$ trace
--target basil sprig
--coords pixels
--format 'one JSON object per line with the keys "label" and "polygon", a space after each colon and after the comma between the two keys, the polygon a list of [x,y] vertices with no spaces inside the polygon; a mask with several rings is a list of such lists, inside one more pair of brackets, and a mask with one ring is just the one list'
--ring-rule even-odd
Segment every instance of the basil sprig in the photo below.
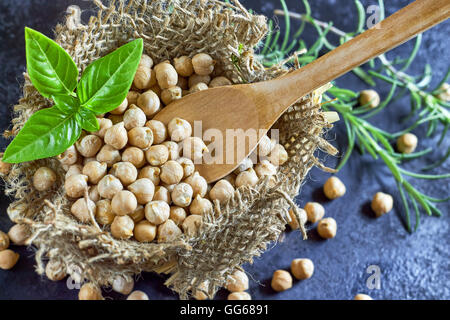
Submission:
{"label": "basil sprig", "polygon": [[75,63],[67,52],[55,42],[42,34],[29,28],[25,28],[26,56],[28,73],[34,87],[39,91],[41,95],[54,101],[55,105],[37,112],[31,116],[22,129],[5,151],[2,161],[9,163],[18,163],[55,156],[63,152],[75,143],[80,136],[83,129],[92,132],[99,130],[99,124],[96,116],[113,110],[124,101],[130,88],[143,51],[143,39],[134,40],[86,67],[78,83],[78,70]]}

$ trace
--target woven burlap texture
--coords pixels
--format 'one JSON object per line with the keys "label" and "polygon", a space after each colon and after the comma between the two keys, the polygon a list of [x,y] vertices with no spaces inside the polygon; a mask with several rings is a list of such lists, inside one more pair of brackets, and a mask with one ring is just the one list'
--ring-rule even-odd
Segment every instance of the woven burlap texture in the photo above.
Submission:
{"label": "woven burlap texture", "polygon": [[[131,240],[116,240],[105,230],[100,229],[95,223],[82,224],[72,218],[69,209],[72,202],[64,196],[64,171],[56,159],[47,159],[14,165],[9,175],[5,177],[6,193],[17,199],[9,206],[8,213],[12,221],[30,224],[33,234],[29,241],[36,247],[37,272],[43,275],[47,259],[56,259],[63,263],[74,280],[82,278],[106,287],[118,275],[132,277],[145,270],[171,274],[166,283],[183,298],[187,298],[202,283],[206,284],[203,291],[211,298],[232,272],[262,253],[270,242],[277,241],[290,219],[288,211],[291,206],[298,216],[298,211],[292,200],[298,193],[306,174],[313,165],[320,165],[313,153],[319,148],[331,154],[337,151],[320,136],[329,126],[320,112],[320,93],[308,95],[289,109],[275,125],[280,131],[280,140],[289,152],[289,161],[281,167],[274,186],[263,180],[254,188],[242,188],[236,191],[233,198],[225,205],[214,204],[214,211],[203,217],[203,224],[197,237],[192,239],[183,238],[173,243],[154,243],[144,244]],[[218,61],[218,68],[236,83],[244,80],[250,82],[272,79],[289,71],[281,65],[268,69],[263,68],[254,57],[253,49],[267,33],[266,17],[251,14],[237,2],[173,0],[168,1],[121,0],[106,2],[95,0],[97,16],[92,16],[87,24],[81,24],[81,11],[75,6],[69,7],[66,22],[55,27],[55,39],[74,59],[81,72],[88,64],[134,38],[144,38],[144,51],[157,62],[180,56],[206,52]],[[51,102],[41,97],[25,75],[23,97],[15,107],[16,116],[7,135],[14,136],[32,114],[39,109],[51,106]],[[37,192],[32,186],[32,176],[37,168],[44,165],[52,168],[59,174],[55,188],[48,192]],[[232,55],[239,57],[238,68],[232,63]]]}

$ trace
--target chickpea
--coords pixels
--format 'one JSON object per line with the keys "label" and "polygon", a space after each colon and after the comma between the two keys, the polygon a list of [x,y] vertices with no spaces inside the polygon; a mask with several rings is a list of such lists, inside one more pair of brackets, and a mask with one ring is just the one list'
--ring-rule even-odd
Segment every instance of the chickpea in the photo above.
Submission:
{"label": "chickpea", "polygon": [[160,100],[158,96],[154,91],[150,90],[148,90],[139,96],[137,103],[138,107],[141,108],[147,117],[150,117],[157,113],[160,109]]}
{"label": "chickpea", "polygon": [[117,276],[116,276],[112,283],[112,289],[116,292],[126,295],[130,294],[133,290],[134,286],[134,281],[132,278],[128,278],[121,275]]}
{"label": "chickpea", "polygon": [[337,228],[337,224],[335,220],[333,218],[329,217],[330,218],[325,218],[319,221],[317,228],[317,230],[319,234],[322,238],[327,239],[333,238],[336,236]]}
{"label": "chickpea", "polygon": [[164,62],[159,64],[154,68],[154,69],[156,73],[156,77],[158,84],[161,88],[162,89],[166,89],[168,88],[176,85],[178,81],[178,75],[175,69],[170,63]]}
{"label": "chickpea", "polygon": [[232,85],[231,81],[228,78],[221,76],[217,77],[216,77],[210,82],[209,87],[212,88],[224,86]]}
{"label": "chickpea", "polygon": [[217,182],[212,188],[209,193],[210,199],[214,201],[217,200],[222,204],[223,204],[229,200],[233,195],[235,191],[232,185],[226,180],[222,179]]}
{"label": "chickpea", "polygon": [[78,159],[78,153],[75,147],[76,146],[70,146],[66,151],[59,155],[57,157],[61,164],[66,165],[72,165],[77,163]]}
{"label": "chickpea", "polygon": [[247,170],[251,168],[253,168],[253,161],[249,158],[245,158],[234,171],[234,172],[237,176],[238,174]]}
{"label": "chickpea", "polygon": [[88,177],[88,181],[92,184],[96,184],[106,175],[107,171],[107,164],[105,163],[101,163],[97,161],[91,161],[83,167],[83,169],[82,173]]}
{"label": "chickpea", "polygon": [[147,166],[143,168],[142,168],[139,173],[138,175],[138,179],[146,178],[152,181],[155,186],[158,186],[160,183],[160,175],[161,169],[157,167]]}
{"label": "chickpea", "polygon": [[115,194],[111,202],[111,206],[114,213],[121,216],[130,214],[131,213],[137,208],[137,200],[134,194],[131,192],[127,190],[122,190]]}
{"label": "chickpea", "polygon": [[2,231],[0,231],[0,251],[6,250],[9,246],[10,242],[10,240],[7,234]]}
{"label": "chickpea", "polygon": [[272,163],[267,160],[262,160],[260,163],[255,166],[255,171],[258,177],[261,178],[268,176],[272,176],[276,175],[277,171],[277,168]]}
{"label": "chickpea", "polygon": [[213,207],[211,201],[207,199],[203,198],[199,195],[197,195],[192,202],[189,208],[192,215],[204,215],[213,210]]}
{"label": "chickpea", "polygon": [[176,161],[172,160],[170,160],[161,166],[161,175],[160,177],[163,182],[170,185],[175,184],[177,184],[182,180],[184,173],[183,167]]}
{"label": "chickpea", "polygon": [[83,223],[87,223],[91,221],[90,211],[94,216],[96,212],[96,204],[90,199],[81,198],[71,205],[71,212],[79,221]]}
{"label": "chickpea", "polygon": [[284,164],[288,159],[288,154],[284,147],[282,145],[278,144],[277,143],[270,154],[269,159],[269,160],[272,164],[276,166],[280,166]]}
{"label": "chickpea", "polygon": [[25,224],[14,224],[16,225],[12,226],[8,232],[8,236],[10,241],[14,244],[20,246],[24,245],[28,242],[27,241],[31,235],[31,231],[29,226]]}
{"label": "chickpea", "polygon": [[91,133],[103,139],[107,130],[113,126],[113,124],[111,120],[106,118],[99,118],[98,121],[100,129],[98,131],[94,132]]}
{"label": "chickpea", "polygon": [[[112,125],[115,125],[121,122],[123,122],[123,115],[115,115],[111,114],[109,115],[108,115],[107,119],[109,119],[112,123]],[[106,131],[105,132],[106,134]]]}
{"label": "chickpea", "polygon": [[128,133],[128,138],[130,145],[143,149],[149,148],[153,143],[153,134],[151,129],[147,127],[138,127],[131,129]]}
{"label": "chickpea", "polygon": [[203,83],[207,85],[210,84],[211,80],[211,78],[209,75],[203,76],[195,74],[194,74],[189,77],[188,82],[189,88],[191,88],[195,86],[195,85],[199,83]]}
{"label": "chickpea", "polygon": [[88,178],[86,175],[78,174],[77,175],[73,175],[68,178],[65,182],[65,189],[67,196],[71,197],[72,198],[79,198],[83,196],[85,191],[87,188],[87,184]]}
{"label": "chickpea", "polygon": [[139,148],[135,147],[128,147],[123,151],[122,156],[122,161],[126,162],[130,162],[132,164],[137,168],[142,168],[146,163],[145,155],[143,150]]}
{"label": "chickpea", "polygon": [[85,136],[81,138],[77,141],[75,145],[79,153],[86,158],[93,157],[96,155],[103,145],[103,142],[101,138],[95,135],[85,135]]}
{"label": "chickpea", "polygon": [[136,181],[138,173],[136,168],[132,163],[128,162],[118,162],[112,166],[112,170],[111,168],[110,173],[111,174],[118,178],[124,186],[127,186],[132,183]]}
{"label": "chickpea", "polygon": [[[291,208],[289,211],[289,215],[291,219],[290,223],[289,221],[289,226],[290,226],[292,230],[296,230],[300,228],[300,225],[296,216],[295,215],[293,210]],[[300,221],[303,226],[306,223],[307,219],[307,215],[306,211],[300,208],[296,209],[298,210],[300,217]]]}
{"label": "chickpea", "polygon": [[136,224],[134,231],[134,236],[137,241],[142,242],[150,242],[154,240],[156,236],[157,227],[149,222],[149,221],[144,220]]}
{"label": "chickpea", "polygon": [[237,270],[227,279],[226,288],[227,290],[231,292],[242,292],[249,289],[249,281],[248,277],[245,272],[238,270]]}
{"label": "chickpea", "polygon": [[[2,161],[3,157],[2,155],[0,158],[0,175],[5,175],[9,174],[10,171],[12,167],[12,164],[8,163]],[[3,153],[0,154],[3,155]]]}
{"label": "chickpea", "polygon": [[156,144],[160,144],[164,142],[166,140],[167,136],[167,129],[165,125],[161,121],[155,120],[150,120],[144,125],[152,130],[155,145]]}
{"label": "chickpea", "polygon": [[67,275],[67,273],[65,265],[61,261],[52,259],[47,264],[45,270],[46,275],[49,280],[54,281],[59,281],[64,279]]}
{"label": "chickpea", "polygon": [[376,217],[380,217],[385,214],[392,210],[393,206],[393,198],[391,195],[380,192],[379,192],[375,194],[371,203],[371,207],[374,212],[375,212],[376,216]]}
{"label": "chickpea", "polygon": [[98,191],[101,197],[107,199],[112,199],[116,193],[121,192],[119,191],[123,190],[123,186],[120,180],[114,176],[109,174],[108,174],[99,181],[98,186]]}
{"label": "chickpea", "polygon": [[0,269],[7,270],[9,270],[13,268],[16,264],[19,259],[19,254],[18,254],[13,251],[9,249],[5,249],[7,250],[0,251]]}
{"label": "chickpea", "polygon": [[125,112],[123,119],[124,125],[127,130],[130,130],[136,127],[142,127],[145,125],[146,121],[146,116],[144,112],[139,108],[134,105],[131,105],[129,109]]}
{"label": "chickpea", "polygon": [[39,167],[41,168],[37,169],[33,176],[33,186],[39,191],[46,191],[50,189],[55,183],[57,179],[56,173],[50,168],[46,167]]}
{"label": "chickpea", "polygon": [[247,169],[249,170],[240,173],[236,178],[236,179],[235,183],[237,188],[239,188],[243,186],[252,187],[253,187],[258,183],[259,179],[254,169]]}
{"label": "chickpea", "polygon": [[76,164],[69,166],[69,167],[66,173],[65,178],[66,179],[71,176],[74,175],[78,174],[82,174],[83,166],[80,164]]}
{"label": "chickpea", "polygon": [[143,89],[147,89],[151,87],[156,84],[156,75],[155,71],[145,66],[140,65],[136,71],[135,77],[134,78],[133,83],[136,88],[141,90]]}
{"label": "chickpea", "polygon": [[207,90],[208,88],[209,87],[205,84],[200,82],[200,83],[195,84],[194,86],[189,89],[189,93],[195,93],[201,91]]}
{"label": "chickpea", "polygon": [[175,206],[171,206],[170,209],[170,214],[169,218],[174,221],[177,226],[180,226],[186,218],[187,215],[185,209],[180,207]]}
{"label": "chickpea", "polygon": [[89,186],[88,197],[88,198],[95,202],[99,201],[101,197],[100,196],[97,185],[95,185],[90,187]]}
{"label": "chickpea", "polygon": [[170,192],[165,187],[161,186],[157,186],[155,189],[155,194],[153,199],[154,201],[158,200],[166,202],[168,204],[170,204],[172,201]]}
{"label": "chickpea", "polygon": [[154,64],[153,59],[149,56],[145,54],[142,54],[141,59],[139,63],[139,67],[143,67],[152,68],[153,64]]}
{"label": "chickpea", "polygon": [[450,84],[446,83],[443,83],[438,90],[437,98],[445,102],[449,102],[450,100]]}
{"label": "chickpea", "polygon": [[354,300],[373,300],[373,298],[368,295],[364,294],[357,294],[356,296],[355,294]]}
{"label": "chickpea", "polygon": [[185,182],[189,184],[192,188],[194,193],[193,194],[194,198],[195,197],[199,194],[202,198],[203,197],[205,196],[207,192],[208,184],[205,178],[201,176],[198,172],[195,172],[194,174],[185,179]]}
{"label": "chickpea", "polygon": [[134,224],[133,220],[127,215],[122,215],[124,216],[116,216],[113,221],[111,225],[111,233],[115,238],[125,240],[123,239],[128,239],[132,237],[133,236]]}
{"label": "chickpea", "polygon": [[201,75],[209,75],[213,72],[214,68],[215,61],[208,54],[202,53],[198,53],[200,54],[196,54],[192,59],[192,62],[193,68],[196,74]]}
{"label": "chickpea", "polygon": [[173,86],[163,90],[161,93],[161,99],[165,105],[168,105],[174,101],[177,100],[181,99],[182,95],[182,90],[180,87],[176,86]]}
{"label": "chickpea", "polygon": [[137,102],[140,95],[140,93],[136,91],[129,91],[127,95],[128,106],[129,105],[133,105],[131,104],[137,105]]}
{"label": "chickpea", "polygon": [[339,178],[333,176],[328,179],[325,183],[323,189],[324,193],[328,199],[332,200],[341,197],[345,194],[346,190],[345,186]]}
{"label": "chickpea", "polygon": [[375,108],[379,106],[380,102],[380,97],[378,93],[374,90],[364,90],[360,92],[359,101],[360,105],[362,106],[366,106],[366,105],[370,108]]}
{"label": "chickpea", "polygon": [[289,272],[288,272],[284,270],[276,270],[273,275],[272,279],[271,284],[272,289],[278,292],[281,292],[290,289],[292,286],[293,281],[292,277]]}
{"label": "chickpea", "polygon": [[411,133],[406,133],[398,138],[397,143],[397,150],[404,154],[409,154],[414,152],[417,147],[418,141],[418,140],[417,136]]}
{"label": "chickpea", "polygon": [[180,118],[174,118],[169,122],[168,127],[169,137],[170,135],[171,140],[176,142],[180,142],[189,137],[192,135],[192,128],[189,122]]}
{"label": "chickpea", "polygon": [[121,115],[126,111],[128,106],[128,101],[126,97],[119,106],[114,109],[115,110],[110,111],[110,114],[115,115]]}
{"label": "chickpea", "polygon": [[170,209],[169,205],[165,202],[160,200],[156,200],[156,201],[149,202],[145,207],[145,216],[148,221],[155,225],[159,225],[163,223],[169,219],[170,213]]}
{"label": "chickpea", "polygon": [[316,223],[317,222],[323,218],[325,214],[325,210],[323,206],[319,203],[315,202],[309,202],[305,205],[304,210],[305,210],[307,215],[308,221],[312,223]]}
{"label": "chickpea", "polygon": [[169,219],[166,221],[158,226],[157,232],[158,240],[159,243],[164,242],[171,242],[176,240],[181,236],[182,232],[180,228],[176,225],[174,221],[173,221]]}
{"label": "chickpea", "polygon": [[182,223],[182,228],[185,234],[189,237],[194,237],[197,235],[200,228],[202,224],[202,216],[193,214],[186,217]]}
{"label": "chickpea", "polygon": [[182,145],[183,152],[183,156],[188,158],[192,160],[194,164],[201,163],[201,161],[203,157],[203,153],[209,151],[205,143],[200,138],[196,137],[189,137],[185,139],[184,138]]}
{"label": "chickpea", "polygon": [[150,179],[146,178],[142,178],[137,180],[128,186],[128,190],[130,190],[136,197],[138,203],[143,205],[148,203],[148,202],[152,201],[154,195],[155,189],[155,187],[153,183]]}
{"label": "chickpea", "polygon": [[132,219],[135,224],[141,222],[144,218],[145,220],[145,211],[144,206],[140,205],[138,205],[136,209],[132,213],[128,215]]}
{"label": "chickpea", "polygon": [[173,203],[177,206],[182,207],[186,207],[190,205],[192,200],[193,194],[193,190],[191,186],[189,184],[185,183],[181,183],[176,186],[175,187],[171,194],[171,198]]}
{"label": "chickpea", "polygon": [[163,145],[154,145],[149,148],[149,149],[145,151],[145,155],[148,163],[149,163],[153,166],[160,166],[162,165],[168,160],[169,156],[169,152],[167,147]]}
{"label": "chickpea", "polygon": [[180,56],[182,57],[175,58],[174,61],[174,66],[178,74],[183,77],[188,77],[192,75],[194,71],[192,61],[192,59],[187,56]]}
{"label": "chickpea", "polygon": [[104,300],[100,288],[92,283],[85,283],[80,289],[78,297],[79,297],[79,300]]}
{"label": "chickpea", "polygon": [[127,300],[149,300],[149,298],[147,294],[142,291],[136,290],[137,291],[133,291],[128,297]]}
{"label": "chickpea", "polygon": [[124,126],[124,122],[121,122],[114,125],[106,131],[104,139],[105,143],[113,147],[118,150],[119,150],[126,146],[128,139],[127,132]]}
{"label": "chickpea", "polygon": [[179,162],[183,168],[184,172],[184,174],[183,178],[186,178],[193,174],[195,169],[194,163],[190,159],[183,157],[180,158],[176,161]]}
{"label": "chickpea", "polygon": [[264,157],[269,155],[272,151],[276,145],[276,144],[275,140],[270,139],[267,135],[264,135],[259,142],[258,147],[258,156],[260,157]]}
{"label": "chickpea", "polygon": [[291,263],[291,271],[295,278],[299,280],[305,280],[311,278],[314,272],[314,266],[313,262],[309,259],[294,259]]}
{"label": "chickpea", "polygon": [[102,199],[96,203],[96,210],[95,217],[98,223],[99,223],[103,225],[110,225],[113,221],[116,215],[114,213],[111,206],[111,201],[108,199]]}
{"label": "chickpea", "polygon": [[108,167],[110,167],[121,160],[121,156],[119,151],[113,147],[109,145],[104,145],[100,151],[98,153],[96,157],[96,160],[101,163],[106,163]]}
{"label": "chickpea", "polygon": [[250,294],[246,292],[233,292],[228,295],[227,300],[252,300]]}

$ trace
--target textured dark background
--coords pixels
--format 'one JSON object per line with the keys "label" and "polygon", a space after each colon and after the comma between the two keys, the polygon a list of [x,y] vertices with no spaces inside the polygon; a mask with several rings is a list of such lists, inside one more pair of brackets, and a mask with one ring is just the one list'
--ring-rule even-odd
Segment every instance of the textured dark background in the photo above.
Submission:
{"label": "textured dark background", "polygon": [[[326,215],[334,217],[338,224],[337,238],[326,241],[320,240],[315,231],[311,228],[308,242],[302,241],[298,232],[288,232],[284,241],[273,247],[245,268],[251,280],[250,293],[254,299],[350,299],[357,293],[366,293],[377,299],[450,299],[450,289],[448,218],[449,203],[439,205],[445,215],[441,218],[422,216],[422,224],[417,232],[411,235],[406,232],[402,224],[403,211],[395,185],[386,168],[379,162],[355,153],[347,165],[338,175],[347,186],[347,194],[343,198],[330,202],[325,200],[321,187],[329,175],[313,168],[296,201],[302,206],[310,200],[322,202],[326,209]],[[0,0],[0,102],[0,126],[2,131],[9,126],[12,107],[20,95],[21,74],[25,69],[25,58],[23,28],[28,25],[50,36],[55,24],[62,19],[67,5],[76,4],[86,10],[93,8],[91,2],[76,0],[30,0],[26,1]],[[64,282],[54,283],[34,273],[33,248],[12,248],[21,253],[21,259],[12,271],[0,271],[0,299],[76,299],[78,290],[69,290]],[[417,75],[421,73],[426,63],[431,63],[435,77],[433,84],[438,83],[448,68],[450,55],[448,39],[450,25],[448,21],[424,34],[423,46],[409,72]],[[338,28],[349,31],[356,27],[356,12],[352,0],[313,0],[311,4],[314,17],[326,21],[333,21]],[[274,270],[288,268],[292,259],[306,256],[314,261],[315,273],[311,279],[295,283],[292,289],[282,293],[274,293],[270,288],[270,279]],[[379,126],[393,132],[407,126],[400,122],[408,109],[408,99],[404,98],[390,105],[388,109],[372,120]],[[164,278],[151,274],[143,274],[135,287],[148,293],[151,299],[177,299],[176,295],[163,286]],[[369,203],[374,193],[381,190],[395,195],[395,210],[380,219],[374,219]],[[437,197],[449,196],[449,181],[429,182],[414,180],[419,189]],[[277,0],[267,1],[241,0],[245,6],[273,18],[273,10],[282,7]],[[381,290],[369,290],[366,286],[367,275],[366,270],[369,265],[378,265],[381,270]],[[447,137],[446,145],[429,156],[406,164],[407,169],[417,170],[443,156],[449,145]],[[346,137],[341,124],[328,133],[328,139],[341,150],[346,149]],[[353,75],[346,75],[337,81],[339,85],[354,90],[366,89],[365,85]],[[6,209],[10,200],[2,194],[0,208],[0,229],[7,231],[11,224],[6,215]],[[405,0],[389,0],[386,5],[389,15],[412,1]],[[291,11],[304,12],[301,1],[286,1]],[[407,56],[412,47],[412,43],[408,43],[395,50],[395,54]],[[321,156],[328,166],[334,167],[339,159]],[[380,82],[377,89],[383,98],[390,88]],[[433,141],[420,138],[419,150],[426,148]],[[309,29],[305,40],[311,44],[316,34]],[[434,172],[450,172],[448,161]],[[415,133],[420,137],[424,137],[424,128],[418,128]],[[375,0],[364,0],[364,6],[376,4]],[[107,291],[106,296],[120,298],[117,294]],[[2,138],[1,149],[5,149],[6,141]],[[227,294],[221,291],[217,297],[224,298]]]}

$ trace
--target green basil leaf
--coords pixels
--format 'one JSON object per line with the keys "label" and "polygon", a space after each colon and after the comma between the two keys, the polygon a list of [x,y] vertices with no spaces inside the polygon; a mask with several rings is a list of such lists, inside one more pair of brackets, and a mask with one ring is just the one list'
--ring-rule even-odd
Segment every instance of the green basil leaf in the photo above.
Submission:
{"label": "green basil leaf", "polygon": [[78,99],[69,95],[56,95],[52,96],[52,98],[55,102],[55,106],[61,111],[66,114],[76,113],[80,107],[80,104]]}
{"label": "green basil leaf", "polygon": [[95,132],[99,130],[100,129],[99,124],[94,112],[86,108],[80,108],[77,114],[76,115],[76,119],[83,129],[90,132]]}
{"label": "green basil leaf", "polygon": [[57,43],[40,33],[29,28],[25,28],[26,53],[27,69],[32,83],[42,96],[49,98],[53,95],[58,95],[71,94],[74,90],[77,84],[78,70],[75,63],[66,51],[60,47]]}
{"label": "green basil leaf", "polygon": [[81,133],[81,128],[75,118],[75,113],[67,115],[55,107],[41,110],[33,114],[13,141],[9,145],[4,154],[3,161],[9,163],[17,163],[30,161],[55,156],[65,151],[68,147],[72,146],[79,137]]}
{"label": "green basil leaf", "polygon": [[143,47],[143,43],[142,39],[137,39],[123,46],[102,58],[95,61],[86,68],[77,87],[77,94],[80,100],[81,106],[88,108],[98,114],[106,113],[114,109],[123,102],[126,97],[131,85],[142,55]]}

